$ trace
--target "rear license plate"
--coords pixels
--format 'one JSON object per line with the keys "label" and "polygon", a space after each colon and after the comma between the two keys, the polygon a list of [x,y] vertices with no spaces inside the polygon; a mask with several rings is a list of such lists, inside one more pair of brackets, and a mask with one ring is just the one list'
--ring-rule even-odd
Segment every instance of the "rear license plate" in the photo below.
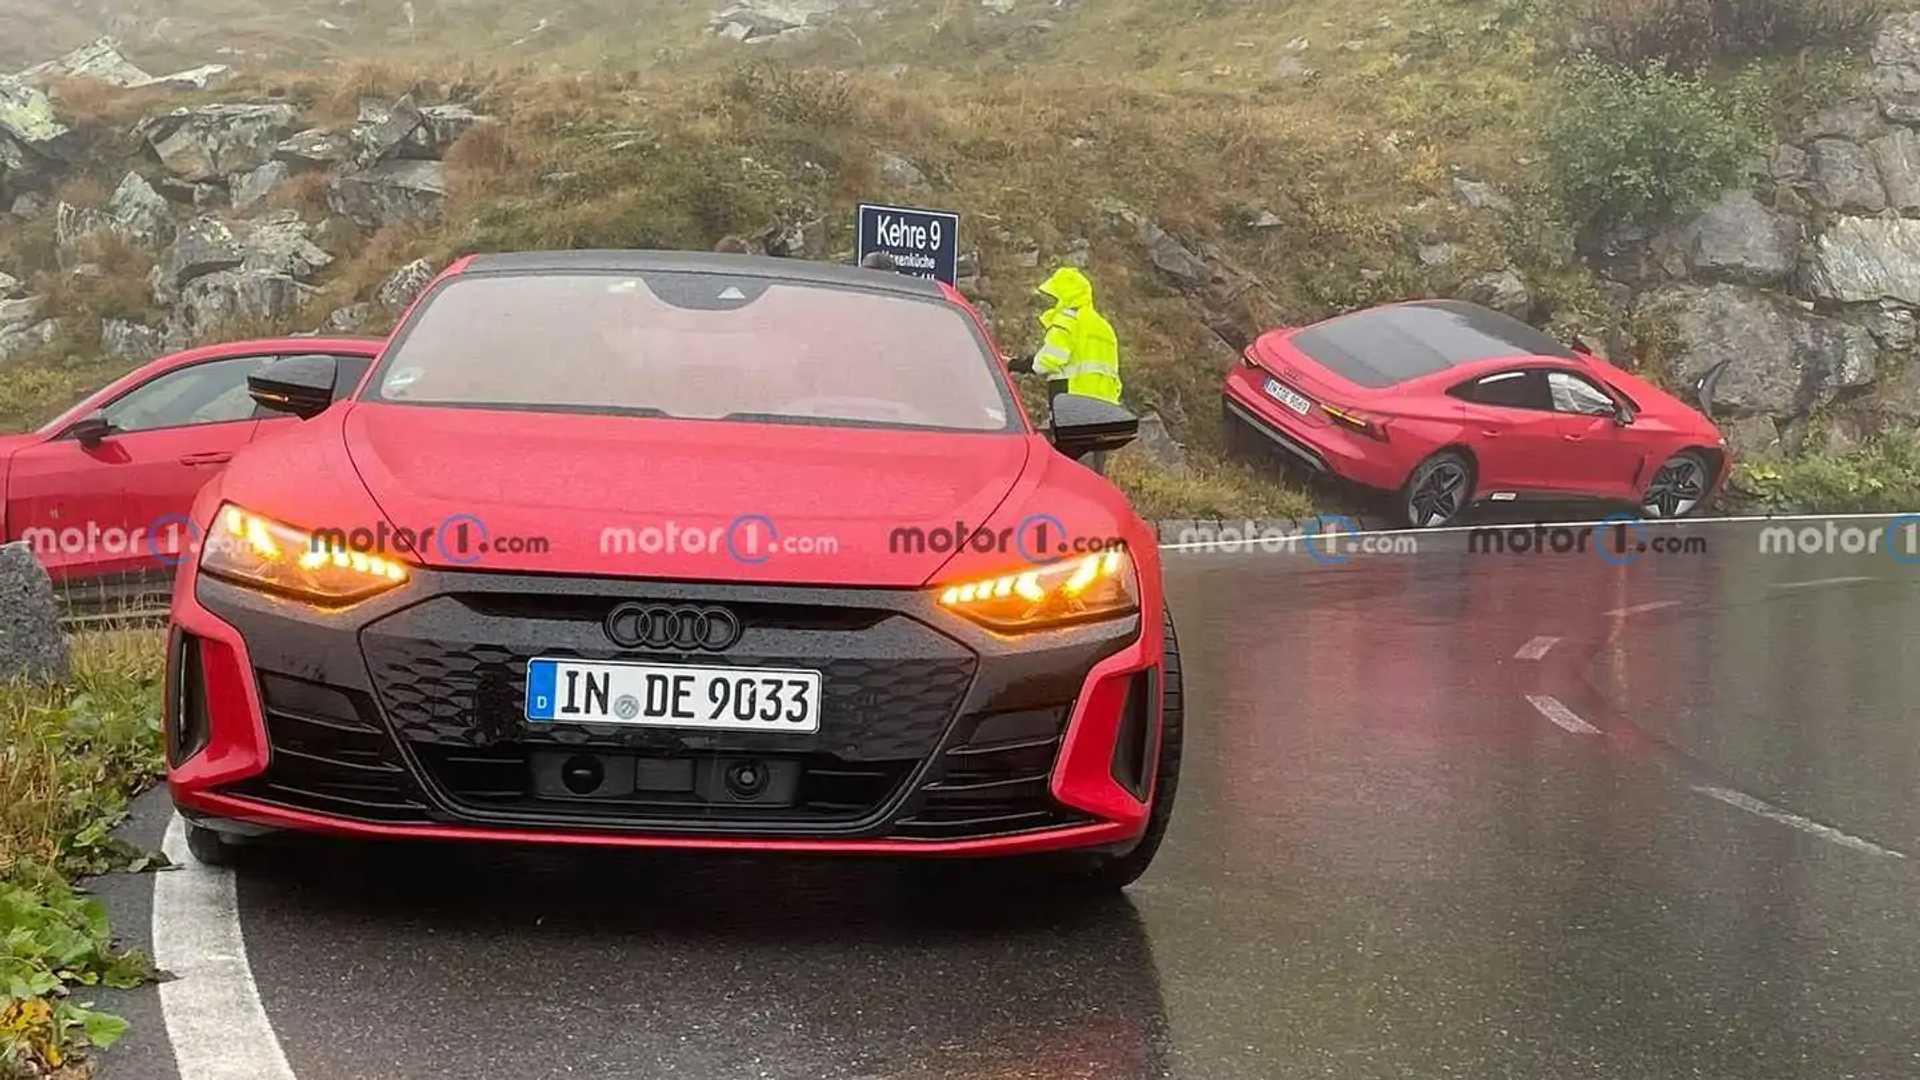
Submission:
{"label": "rear license plate", "polygon": [[1266,393],[1300,415],[1305,417],[1312,407],[1311,401],[1273,378],[1266,379],[1264,388]]}
{"label": "rear license plate", "polygon": [[584,723],[805,734],[819,732],[823,676],[816,671],[538,659],[528,661],[526,719],[535,722]]}

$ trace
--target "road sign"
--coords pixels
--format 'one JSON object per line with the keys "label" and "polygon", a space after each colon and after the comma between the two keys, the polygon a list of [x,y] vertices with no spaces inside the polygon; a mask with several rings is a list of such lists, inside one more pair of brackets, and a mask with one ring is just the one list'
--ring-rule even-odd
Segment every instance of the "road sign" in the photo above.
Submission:
{"label": "road sign", "polygon": [[900,273],[956,284],[957,272],[959,217],[958,213],[868,204],[859,206],[857,258],[861,260],[878,251],[892,257]]}

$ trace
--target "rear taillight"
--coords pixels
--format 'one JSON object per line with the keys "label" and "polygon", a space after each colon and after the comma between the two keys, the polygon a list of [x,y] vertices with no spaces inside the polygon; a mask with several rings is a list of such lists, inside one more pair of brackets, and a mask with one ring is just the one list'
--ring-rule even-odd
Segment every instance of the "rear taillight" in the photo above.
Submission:
{"label": "rear taillight", "polygon": [[1243,353],[1241,360],[1244,367],[1261,370],[1262,366],[1255,357],[1251,349]]}
{"label": "rear taillight", "polygon": [[1328,417],[1338,424],[1374,440],[1382,442],[1388,441],[1388,433],[1385,419],[1376,417],[1357,409],[1322,403],[1321,407]]}

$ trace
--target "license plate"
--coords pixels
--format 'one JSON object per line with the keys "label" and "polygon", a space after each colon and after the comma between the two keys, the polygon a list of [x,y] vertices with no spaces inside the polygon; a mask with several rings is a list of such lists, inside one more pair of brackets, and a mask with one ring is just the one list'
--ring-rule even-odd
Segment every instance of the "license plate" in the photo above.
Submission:
{"label": "license plate", "polygon": [[1287,387],[1276,379],[1268,378],[1265,383],[1265,392],[1303,417],[1310,411],[1313,403],[1307,398]]}
{"label": "license plate", "polygon": [[529,660],[525,716],[531,722],[613,724],[651,727],[746,731],[781,734],[807,734],[819,732],[823,677],[816,671],[584,661],[561,659]]}

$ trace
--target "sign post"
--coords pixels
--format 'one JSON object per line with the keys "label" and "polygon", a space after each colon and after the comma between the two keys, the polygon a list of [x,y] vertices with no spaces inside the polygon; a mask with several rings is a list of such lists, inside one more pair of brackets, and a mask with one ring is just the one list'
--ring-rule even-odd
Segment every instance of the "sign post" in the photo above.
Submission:
{"label": "sign post", "polygon": [[951,212],[897,207],[862,203],[859,208],[857,260],[865,260],[870,254],[883,253],[893,258],[900,274],[935,279],[954,286],[957,282],[959,214]]}

